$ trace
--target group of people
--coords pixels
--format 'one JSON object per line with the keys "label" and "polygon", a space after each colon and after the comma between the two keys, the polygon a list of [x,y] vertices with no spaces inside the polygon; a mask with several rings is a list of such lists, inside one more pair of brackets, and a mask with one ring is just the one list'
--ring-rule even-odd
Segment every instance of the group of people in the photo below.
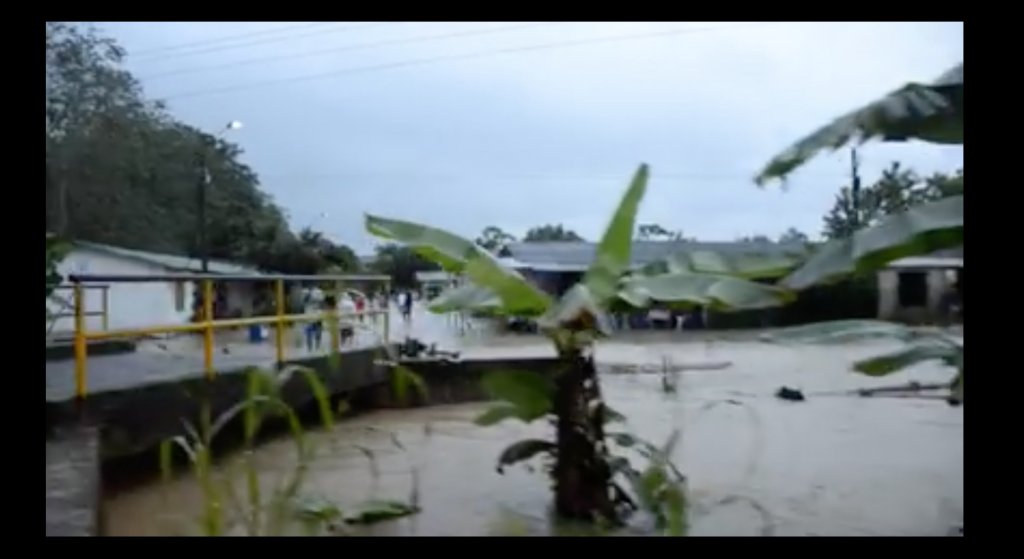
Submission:
{"label": "group of people", "polygon": [[[338,301],[333,295],[325,294],[319,288],[313,288],[306,291],[303,300],[303,314],[319,314],[331,309],[340,311],[342,317],[354,315],[359,322],[364,322],[366,312],[376,307],[380,310],[386,311],[388,307],[388,296],[384,293],[367,297],[360,294],[343,294]],[[305,325],[304,332],[307,350],[311,352],[321,349],[324,325],[321,320],[312,320]],[[398,306],[403,320],[407,324],[411,323],[413,300],[411,291],[405,290],[394,294]],[[354,325],[341,323],[341,334],[342,340],[353,337],[354,333]]]}

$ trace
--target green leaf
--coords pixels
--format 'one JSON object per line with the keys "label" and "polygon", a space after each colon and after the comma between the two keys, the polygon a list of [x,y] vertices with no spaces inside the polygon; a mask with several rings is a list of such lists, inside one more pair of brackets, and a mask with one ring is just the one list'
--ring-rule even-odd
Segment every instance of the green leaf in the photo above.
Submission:
{"label": "green leaf", "polygon": [[912,83],[862,108],[850,112],[802,139],[770,161],[754,180],[760,185],[771,179],[781,179],[822,150],[827,149],[835,150],[853,141],[863,142],[880,136],[887,140],[917,139],[940,144],[963,144],[963,62],[945,73],[931,85]]}
{"label": "green leaf", "polygon": [[537,321],[540,328],[546,331],[552,331],[562,328],[575,332],[597,332],[604,335],[610,335],[613,331],[611,323],[604,308],[600,304],[587,285],[580,283],[571,288]]}
{"label": "green leaf", "polygon": [[543,416],[551,410],[554,387],[552,382],[547,378],[537,373],[530,371],[493,371],[485,374],[482,379],[482,383],[485,390],[492,398],[505,401],[516,408],[520,418],[526,422]]}
{"label": "green leaf", "polygon": [[652,301],[679,303],[695,306],[706,306],[716,310],[739,310],[768,308],[783,305],[795,300],[795,294],[787,290],[776,287],[742,279],[723,275],[692,273],[671,273],[652,276],[632,276],[625,281],[619,294],[622,299],[636,307],[645,307]]}
{"label": "green leaf", "polygon": [[821,247],[799,268],[780,282],[781,286],[799,291],[818,284],[833,282],[855,273],[863,273],[880,269],[890,262],[904,257],[927,254],[940,249],[963,246],[963,196],[955,196],[916,206],[904,212],[888,216],[872,227],[855,232],[851,237],[832,241]]}
{"label": "green leaf", "polygon": [[362,504],[357,512],[345,518],[345,521],[351,524],[359,524],[366,525],[378,523],[384,521],[408,516],[420,512],[420,508],[414,505],[398,501],[388,501],[372,501]]}
{"label": "green leaf", "polygon": [[920,362],[937,359],[944,361],[947,365],[955,366],[962,350],[954,345],[947,343],[942,343],[937,340],[930,340],[890,353],[859,361],[854,364],[854,370],[869,376],[885,376]]}
{"label": "green leaf", "polygon": [[[728,255],[712,251],[699,250],[688,252],[682,252],[669,257],[659,273],[699,273],[721,275],[751,280],[758,279],[770,279],[783,277],[804,261],[804,255],[796,254],[770,254],[754,252],[736,255]],[[660,269],[651,267],[652,272]],[[647,275],[658,275],[658,273],[648,273]]]}
{"label": "green leaf", "polygon": [[421,376],[404,366],[395,363],[392,372],[392,382],[396,400],[402,405],[408,404],[408,394],[410,385],[414,389],[421,399],[425,402],[429,397],[428,388]]}
{"label": "green leaf", "polygon": [[321,522],[330,522],[342,516],[342,511],[337,505],[326,499],[318,497],[304,497],[297,503],[295,512],[298,517],[303,519],[314,520]]}
{"label": "green leaf", "polygon": [[608,433],[607,437],[621,447],[628,448],[642,442],[630,433]]}
{"label": "green leaf", "polygon": [[642,164],[636,172],[627,190],[623,196],[597,248],[595,259],[582,281],[600,306],[615,296],[619,279],[630,267],[632,241],[636,215],[641,201],[645,193],[649,175],[649,170],[647,164]]}
{"label": "green leaf", "polygon": [[526,316],[537,316],[549,308],[551,300],[545,293],[528,282],[517,272],[502,266],[494,256],[474,243],[443,230],[415,223],[366,215],[366,227],[369,232],[377,236],[397,241],[408,245],[425,257],[439,264],[452,273],[464,273],[474,284],[492,291],[501,301],[505,313]]}
{"label": "green leaf", "polygon": [[468,282],[444,291],[428,303],[428,309],[435,313],[443,313],[464,311],[471,312],[500,312],[503,306],[500,298],[491,290]]}
{"label": "green leaf", "polygon": [[882,338],[909,340],[917,335],[913,330],[901,324],[877,320],[840,320],[815,323],[779,329],[762,335],[762,340],[770,342],[783,343],[842,343],[867,339]]}
{"label": "green leaf", "polygon": [[513,418],[520,419],[527,423],[530,419],[524,419],[521,415],[519,408],[507,403],[501,403],[489,409],[477,417],[473,422],[479,426],[490,426],[498,423],[506,419]]}
{"label": "green leaf", "polygon": [[503,473],[504,467],[514,464],[518,462],[528,460],[533,457],[542,452],[555,453],[557,446],[550,441],[537,439],[528,439],[514,443],[505,449],[499,456],[497,468],[499,473]]}

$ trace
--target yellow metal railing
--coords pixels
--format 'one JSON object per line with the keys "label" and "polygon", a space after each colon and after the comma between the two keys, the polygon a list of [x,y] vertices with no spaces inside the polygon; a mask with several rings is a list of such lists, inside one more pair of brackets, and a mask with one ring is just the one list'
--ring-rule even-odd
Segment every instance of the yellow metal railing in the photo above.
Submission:
{"label": "yellow metal railing", "polygon": [[[101,328],[106,331],[109,327],[109,290],[110,286],[105,284],[97,285],[82,285],[83,289],[99,291],[101,296],[101,308],[97,311],[85,311],[83,306],[83,315],[86,317],[99,316],[101,320]],[[74,318],[76,315],[73,302],[69,303],[66,299],[57,295],[57,292],[64,291],[70,292],[73,297],[75,285],[61,285],[54,288],[54,293],[51,297],[52,301],[62,305],[62,308],[72,308],[71,312],[54,312],[49,315],[51,326],[56,324],[61,318]]]}
{"label": "yellow metal railing", "polygon": [[[285,364],[285,329],[290,324],[320,320],[328,322],[330,333],[330,351],[340,352],[340,322],[344,317],[383,316],[382,344],[387,344],[389,339],[389,311],[385,310],[340,313],[335,306],[322,313],[287,314],[286,284],[332,284],[329,293],[339,306],[344,282],[381,283],[386,294],[389,290],[390,277],[381,275],[257,275],[176,274],[156,275],[82,275],[70,275],[73,296],[75,380],[77,398],[84,399],[87,394],[87,342],[91,340],[138,337],[159,334],[202,332],[204,369],[207,379],[214,379],[214,331],[218,329],[257,325],[276,325],[275,344],[277,365]],[[193,323],[110,330],[108,326],[108,290],[104,289],[103,331],[90,331],[85,322],[84,291],[98,281],[106,284],[129,283],[198,282],[201,288],[202,300],[200,320]],[[275,315],[246,318],[214,319],[214,282],[274,283]]]}

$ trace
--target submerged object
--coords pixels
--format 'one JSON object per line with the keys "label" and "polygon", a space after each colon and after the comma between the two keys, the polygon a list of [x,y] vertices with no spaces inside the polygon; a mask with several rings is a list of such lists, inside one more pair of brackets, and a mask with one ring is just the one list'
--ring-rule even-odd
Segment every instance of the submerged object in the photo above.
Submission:
{"label": "submerged object", "polygon": [[775,394],[776,397],[784,400],[795,401],[804,401],[805,398],[802,392],[798,389],[790,388],[782,385]]}

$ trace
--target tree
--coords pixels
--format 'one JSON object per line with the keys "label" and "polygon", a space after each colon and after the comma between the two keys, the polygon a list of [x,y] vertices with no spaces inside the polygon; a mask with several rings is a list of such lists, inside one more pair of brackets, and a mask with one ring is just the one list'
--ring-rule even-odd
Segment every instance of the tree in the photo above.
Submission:
{"label": "tree", "polygon": [[476,239],[476,243],[487,250],[495,254],[500,254],[508,244],[516,241],[514,236],[495,226],[488,226],[482,231],[481,236]]}
{"label": "tree", "polygon": [[572,230],[566,229],[560,224],[555,225],[545,225],[531,228],[526,234],[523,239],[524,242],[545,242],[568,241],[584,241],[584,239]]}
{"label": "tree", "polygon": [[682,230],[670,231],[666,229],[658,224],[640,224],[638,227],[638,238],[641,240],[655,240],[678,241],[683,240]]}
{"label": "tree", "polygon": [[962,193],[962,171],[953,177],[938,173],[924,181],[910,169],[902,169],[898,162],[894,162],[875,183],[861,190],[859,202],[855,205],[850,187],[843,187],[837,195],[835,204],[825,218],[824,236],[829,239],[847,238],[861,228],[874,226],[884,217],[902,212],[923,203]]}
{"label": "tree", "polygon": [[437,270],[441,267],[408,247],[393,243],[376,246],[376,259],[373,267],[376,272],[390,276],[395,287],[402,288],[412,288],[416,286],[415,274],[419,271],[428,271]]}
{"label": "tree", "polygon": [[241,150],[235,145],[172,118],[160,102],[146,99],[137,80],[121,66],[125,51],[111,39],[100,35],[92,26],[76,23],[46,22],[46,228],[65,237],[165,253],[199,255],[197,186],[200,176],[199,155],[202,151],[210,178],[207,189],[207,244],[209,257],[254,264],[271,271],[294,272],[316,269],[308,254],[303,254],[281,211],[259,187],[259,179],[253,170],[239,161]]}
{"label": "tree", "polygon": [[[606,425],[622,417],[604,404],[593,358],[593,340],[609,332],[608,308],[622,304],[643,308],[657,301],[718,309],[775,307],[792,299],[790,292],[722,273],[721,267],[734,264],[739,275],[756,276],[763,271],[732,263],[720,255],[673,262],[673,269],[667,273],[629,272],[635,216],[646,188],[649,171],[643,164],[634,176],[597,247],[597,256],[582,280],[556,301],[476,244],[445,231],[411,222],[367,215],[366,229],[376,236],[403,243],[454,272],[464,273],[468,281],[443,293],[429,306],[433,312],[484,311],[510,316],[534,317],[555,346],[560,362],[558,375],[553,379],[531,371],[502,371],[485,374],[484,386],[493,397],[504,401],[477,418],[477,424],[488,425],[512,418],[528,422],[549,417],[555,425],[555,442],[539,439],[520,440],[499,455],[499,469],[541,454],[555,458],[549,472],[554,480],[555,508],[560,516],[581,520],[617,523],[637,504],[617,482],[619,475],[632,483],[634,493],[662,525],[680,529],[684,498],[680,484],[681,476],[667,461],[672,442],[660,449],[626,433],[605,434]],[[609,441],[624,447],[637,447],[652,461],[644,472],[634,470],[627,459],[611,455]]]}
{"label": "tree", "polygon": [[754,244],[768,244],[772,243],[771,239],[765,235],[755,235],[753,236],[744,236],[737,239],[737,243]]}
{"label": "tree", "polygon": [[793,227],[789,227],[779,238],[779,243],[782,244],[808,243],[810,240],[806,234]]}

